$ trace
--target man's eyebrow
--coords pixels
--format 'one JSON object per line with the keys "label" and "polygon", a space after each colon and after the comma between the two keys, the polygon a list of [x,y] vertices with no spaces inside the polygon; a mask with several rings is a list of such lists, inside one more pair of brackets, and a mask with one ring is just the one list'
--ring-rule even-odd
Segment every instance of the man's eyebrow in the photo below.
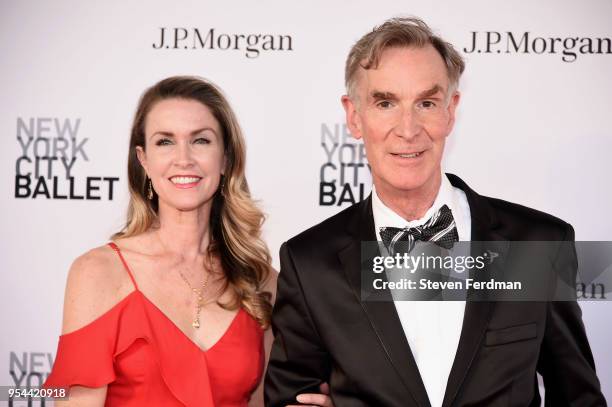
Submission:
{"label": "man's eyebrow", "polygon": [[435,84],[434,86],[427,90],[423,91],[417,95],[417,98],[422,99],[420,98],[425,98],[430,97],[438,93],[439,92],[444,93],[444,88],[438,84]]}
{"label": "man's eyebrow", "polygon": [[374,90],[370,93],[370,97],[374,99],[375,100],[397,100],[398,98],[395,94],[391,92]]}
{"label": "man's eyebrow", "polygon": [[[370,93],[370,97],[376,101],[381,100],[398,100],[398,96],[392,92],[384,91],[374,90]],[[438,93],[444,93],[444,89],[440,84],[435,84],[430,88],[420,92],[417,96],[418,99],[430,97]]]}

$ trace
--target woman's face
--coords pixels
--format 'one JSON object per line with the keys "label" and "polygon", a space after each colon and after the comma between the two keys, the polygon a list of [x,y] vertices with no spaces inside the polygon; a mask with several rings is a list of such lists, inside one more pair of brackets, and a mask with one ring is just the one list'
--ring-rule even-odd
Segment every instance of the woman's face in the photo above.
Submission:
{"label": "woman's face", "polygon": [[196,210],[211,200],[218,188],[225,166],[225,158],[223,140],[219,124],[207,106],[196,100],[173,98],[157,102],[147,115],[145,122],[145,148],[137,147],[138,159],[152,182],[154,190],[158,194],[160,211],[166,206],[183,211]]}

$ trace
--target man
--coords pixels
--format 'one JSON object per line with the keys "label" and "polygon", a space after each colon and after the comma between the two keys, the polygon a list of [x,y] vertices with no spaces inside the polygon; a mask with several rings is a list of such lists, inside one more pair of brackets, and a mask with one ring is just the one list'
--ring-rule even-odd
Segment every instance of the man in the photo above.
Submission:
{"label": "man", "polygon": [[[361,242],[397,240],[418,229],[417,240],[448,239],[464,241],[574,241],[572,226],[552,216],[511,203],[478,195],[456,176],[442,174],[441,165],[445,142],[453,127],[460,96],[456,88],[465,63],[452,46],[433,34],[425,23],[415,18],[393,18],[360,39],[351,49],[346,66],[347,95],[341,97],[351,135],[364,141],[374,186],[371,196],[284,243],[281,249],[281,269],[273,318],[275,339],[266,376],[266,402],[270,407],[294,404],[297,393],[316,392],[321,382],[328,382],[334,406],[539,406],[540,402],[536,372],[544,377],[546,406],[605,406],[579,309],[575,301],[506,302],[368,301],[361,297]],[[572,243],[569,250],[559,250],[550,268],[577,267]]]}

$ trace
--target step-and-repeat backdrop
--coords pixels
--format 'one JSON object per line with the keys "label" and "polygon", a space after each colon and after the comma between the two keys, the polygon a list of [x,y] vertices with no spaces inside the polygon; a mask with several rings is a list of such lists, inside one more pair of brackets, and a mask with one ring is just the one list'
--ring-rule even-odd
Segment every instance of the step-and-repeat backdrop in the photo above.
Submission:
{"label": "step-and-repeat backdrop", "polygon": [[[73,259],[90,248],[102,244],[123,225],[127,202],[126,161],[130,123],[141,92],[167,75],[192,74],[210,78],[226,92],[245,130],[248,148],[248,177],[253,193],[268,216],[264,234],[278,267],[278,248],[283,241],[367,195],[372,185],[363,146],[350,138],[340,103],[345,58],[351,45],[364,33],[391,16],[418,15],[461,51],[468,65],[460,86],[462,97],[456,125],[447,145],[445,169],[461,176],[479,193],[521,203],[556,215],[575,226],[577,240],[612,240],[610,152],[612,148],[612,3],[606,0],[513,2],[499,0],[418,2],[409,0],[288,2],[280,0],[181,1],[85,2],[62,0],[53,2],[9,1],[0,2],[0,132],[1,138],[0,216],[2,228],[0,288],[0,386],[36,385],[50,372],[61,327],[62,302],[67,271]],[[612,398],[612,369],[607,349],[612,339],[610,319],[612,304],[600,299],[580,303],[606,397]]]}

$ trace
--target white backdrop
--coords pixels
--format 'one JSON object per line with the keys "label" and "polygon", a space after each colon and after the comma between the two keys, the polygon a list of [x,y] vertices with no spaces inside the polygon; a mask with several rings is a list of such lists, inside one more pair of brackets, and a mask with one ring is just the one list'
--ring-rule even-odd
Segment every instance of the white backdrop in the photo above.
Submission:
{"label": "white backdrop", "polygon": [[[462,95],[456,126],[447,146],[445,168],[463,177],[478,193],[505,199],[549,212],[573,224],[578,240],[612,240],[612,220],[604,215],[612,202],[610,183],[612,57],[609,46],[612,35],[612,3],[606,0],[584,2],[543,0],[537,2],[477,1],[335,1],[286,2],[281,0],[212,2],[208,0],[173,3],[159,0],[143,2],[84,2],[60,0],[51,2],[0,1],[1,106],[0,125],[3,147],[0,151],[0,218],[4,231],[1,247],[0,301],[2,332],[0,343],[0,386],[33,383],[49,372],[59,333],[65,277],[72,260],[90,247],[101,245],[122,226],[127,202],[126,163],[129,128],[138,98],[145,88],[169,75],[194,74],[211,79],[225,91],[238,115],[248,140],[248,181],[266,213],[265,236],[278,266],[278,248],[284,240],[340,210],[339,205],[319,205],[320,172],[332,143],[328,131],[343,129],[344,117],[339,100],[343,90],[344,61],[351,45],[364,33],[391,16],[418,15],[466,55],[467,67],[460,88]],[[102,199],[47,199],[41,189],[33,200],[34,187],[16,189],[18,161],[21,175],[33,170],[35,155],[59,158],[39,159],[41,175],[49,175],[47,164],[51,162],[51,178],[45,180],[52,196],[53,176],[57,176],[57,195],[68,195],[70,186],[59,150],[53,153],[53,144],[72,154],[73,142],[59,135],[75,137],[76,159],[72,167],[73,195],[84,195],[88,177],[120,179],[116,181],[91,179],[92,195]],[[605,302],[580,303],[605,394],[612,399],[612,370],[605,350],[612,338],[608,317],[612,304]],[[194,27],[204,39],[212,28],[218,40],[222,34],[273,35],[278,49],[281,36],[291,36],[291,50],[286,39],[282,50],[247,51],[244,43],[226,50],[194,47]],[[360,164],[359,156],[351,157],[352,147],[338,147],[330,161],[339,169],[341,163]],[[177,29],[188,34],[175,50],[170,35]],[[370,188],[367,170],[358,167],[358,183]],[[169,48],[155,49],[164,26]],[[475,31],[481,52],[470,52]],[[27,145],[28,132],[44,140]],[[340,176],[327,167],[326,181]],[[494,44],[485,53],[487,33]],[[113,184],[113,198],[109,199],[109,184]],[[353,182],[351,166],[345,175]]]}

